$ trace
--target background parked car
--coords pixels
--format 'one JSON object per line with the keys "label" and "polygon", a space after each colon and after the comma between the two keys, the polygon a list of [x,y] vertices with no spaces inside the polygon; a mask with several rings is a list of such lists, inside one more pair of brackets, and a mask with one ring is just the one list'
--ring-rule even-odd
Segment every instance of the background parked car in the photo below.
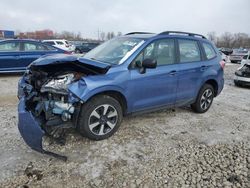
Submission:
{"label": "background parked car", "polygon": [[233,53],[233,50],[229,48],[220,48],[219,51],[220,51],[226,55],[228,56],[229,55]]}
{"label": "background parked car", "polygon": [[230,56],[230,61],[233,63],[240,63],[244,56],[248,54],[248,50],[244,49],[234,49],[232,54]]}
{"label": "background parked car", "polygon": [[236,86],[250,86],[250,63],[247,63],[245,64],[238,69],[235,73],[234,82]]}
{"label": "background parked car", "polygon": [[250,53],[248,53],[248,54],[244,56],[241,62],[241,64],[242,66],[247,63],[250,64]]}
{"label": "background parked car", "polygon": [[27,66],[32,62],[42,56],[48,54],[63,53],[67,53],[67,52],[58,48],[33,40],[17,40],[14,39],[10,40],[4,40],[0,41],[0,72],[21,72],[25,71]]}
{"label": "background parked car", "polygon": [[62,39],[53,39],[49,40],[43,40],[42,42],[53,46],[61,49],[66,51],[73,52],[75,50],[75,46],[71,44],[66,40]]}
{"label": "background parked car", "polygon": [[87,42],[89,43],[81,43],[77,45],[76,45],[75,49],[75,53],[86,53],[98,46],[100,43],[94,42],[96,43],[92,42]]}

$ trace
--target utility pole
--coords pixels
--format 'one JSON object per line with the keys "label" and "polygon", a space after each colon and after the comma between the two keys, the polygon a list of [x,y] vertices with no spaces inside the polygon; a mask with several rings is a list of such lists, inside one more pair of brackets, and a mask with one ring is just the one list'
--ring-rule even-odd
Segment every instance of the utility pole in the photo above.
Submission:
{"label": "utility pole", "polygon": [[98,27],[98,40],[100,40],[100,31]]}

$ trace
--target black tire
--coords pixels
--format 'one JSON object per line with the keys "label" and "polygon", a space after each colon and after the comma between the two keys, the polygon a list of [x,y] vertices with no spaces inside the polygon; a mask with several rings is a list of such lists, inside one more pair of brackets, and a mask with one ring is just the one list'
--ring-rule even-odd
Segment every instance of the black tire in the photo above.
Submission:
{"label": "black tire", "polygon": [[243,87],[243,85],[237,81],[235,79],[234,82],[235,86],[239,87]]}
{"label": "black tire", "polygon": [[[195,112],[200,113],[205,113],[211,106],[213,101],[214,95],[214,87],[209,84],[204,84],[200,90],[196,100],[195,103],[191,104],[191,107]],[[205,95],[208,94],[207,96]]]}
{"label": "black tire", "polygon": [[[78,129],[81,134],[82,135],[92,140],[102,140],[107,138],[114,134],[118,129],[121,123],[123,116],[123,114],[121,106],[119,102],[115,99],[109,96],[105,95],[100,95],[91,99],[82,106],[79,118],[78,125]],[[117,116],[108,118],[111,115],[116,115],[117,113]],[[107,107],[106,114],[104,114],[105,112],[105,107],[106,109]],[[96,118],[98,114],[99,118]],[[91,124],[92,126],[94,128],[91,128]]]}

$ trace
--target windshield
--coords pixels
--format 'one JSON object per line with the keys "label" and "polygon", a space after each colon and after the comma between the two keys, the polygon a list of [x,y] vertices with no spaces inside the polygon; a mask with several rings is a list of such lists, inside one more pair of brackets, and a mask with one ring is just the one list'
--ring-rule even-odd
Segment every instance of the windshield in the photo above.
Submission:
{"label": "windshield", "polygon": [[116,38],[108,41],[100,45],[89,52],[84,56],[86,58],[104,62],[104,63],[113,64],[120,64],[126,60],[137,48],[143,44],[143,39],[120,37],[122,38]]}

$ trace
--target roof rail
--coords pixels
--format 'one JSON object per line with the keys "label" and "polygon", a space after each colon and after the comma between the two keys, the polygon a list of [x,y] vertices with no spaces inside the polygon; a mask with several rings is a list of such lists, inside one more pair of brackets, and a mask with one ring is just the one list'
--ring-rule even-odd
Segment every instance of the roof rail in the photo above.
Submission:
{"label": "roof rail", "polygon": [[146,32],[131,32],[124,35],[126,35],[139,34],[152,34],[154,33]]}
{"label": "roof rail", "polygon": [[157,34],[160,35],[166,35],[175,34],[179,34],[191,36],[195,37],[196,36],[206,39],[206,37],[200,34],[191,33],[187,32],[175,31],[164,31],[164,32]]}

